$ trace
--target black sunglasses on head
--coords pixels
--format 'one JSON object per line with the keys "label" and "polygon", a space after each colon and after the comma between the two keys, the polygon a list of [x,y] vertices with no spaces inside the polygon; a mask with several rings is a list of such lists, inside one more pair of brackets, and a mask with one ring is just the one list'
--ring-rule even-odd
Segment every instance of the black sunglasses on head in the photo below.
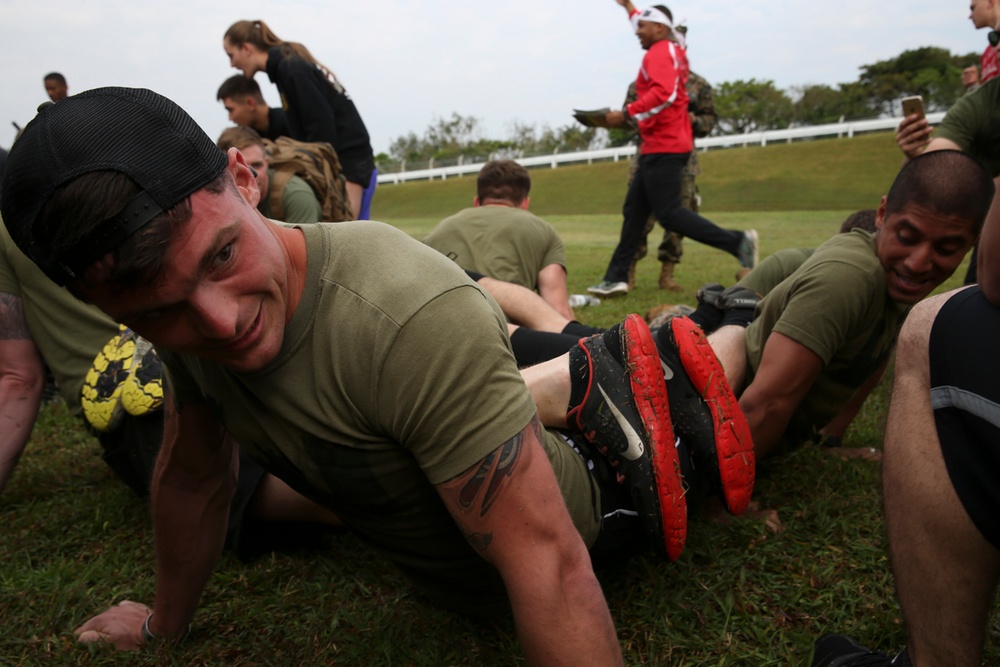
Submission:
{"label": "black sunglasses on head", "polygon": [[988,40],[991,46],[996,47],[1000,44],[1000,32],[992,29],[988,35]]}

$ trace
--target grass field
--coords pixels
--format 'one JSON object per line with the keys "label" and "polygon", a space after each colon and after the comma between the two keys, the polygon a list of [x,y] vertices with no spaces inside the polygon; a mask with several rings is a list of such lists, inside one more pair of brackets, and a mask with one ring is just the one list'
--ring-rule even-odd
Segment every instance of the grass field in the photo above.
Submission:
{"label": "grass field", "polygon": [[[177,648],[159,647],[138,655],[119,655],[106,647],[79,648],[70,630],[91,615],[125,598],[150,602],[153,596],[152,543],[147,504],[136,501],[99,459],[99,447],[61,406],[46,406],[28,450],[0,502],[0,665],[510,665],[522,662],[512,623],[483,624],[427,605],[384,560],[349,535],[318,535],[316,547],[267,555],[246,564],[227,553],[209,583],[189,638]],[[846,631],[867,644],[893,650],[905,642],[885,554],[877,464],[837,461],[808,446],[759,466],[756,496],[764,506],[779,509],[785,530],[774,536],[758,521],[738,519],[729,527],[692,520],[686,553],[673,565],[651,555],[599,573],[629,665],[808,665],[813,638],[829,630]],[[879,197],[854,184],[844,206],[744,212],[711,211],[719,225],[760,230],[763,256],[786,246],[813,246],[823,241],[853,209],[876,204]],[[567,203],[564,213],[546,213],[567,242],[571,291],[579,292],[600,278],[621,224],[614,211],[575,210]],[[385,205],[379,216],[419,238],[439,219],[434,207],[443,205],[435,184],[383,188],[376,199]],[[605,325],[661,302],[665,294],[654,288],[658,263],[651,258],[640,264],[638,288],[626,297],[577,311],[581,321]],[[691,304],[696,286],[711,280],[729,284],[737,265],[731,256],[688,242],[677,279],[689,289],[677,299]],[[877,389],[846,436],[848,445],[880,447],[889,388]],[[995,620],[990,630],[987,664],[1000,661]],[[451,211],[468,202],[473,179],[461,179],[464,198]],[[589,192],[602,188],[603,174],[580,189]],[[401,214],[397,198],[410,200],[411,214]],[[623,174],[617,174],[613,185],[620,199]],[[784,186],[768,185],[772,198]]]}
{"label": "grass field", "polygon": [[[698,153],[703,173],[698,179],[705,213],[752,211],[854,210],[873,207],[889,186],[903,159],[891,133],[871,133],[846,140],[830,139],[757,147],[716,150]],[[628,166],[627,161],[532,169],[531,209],[546,219],[553,215],[620,214]],[[470,204],[475,193],[475,176],[468,176],[430,182],[413,182],[381,187],[373,203],[373,218],[380,220],[424,218],[438,220]]]}

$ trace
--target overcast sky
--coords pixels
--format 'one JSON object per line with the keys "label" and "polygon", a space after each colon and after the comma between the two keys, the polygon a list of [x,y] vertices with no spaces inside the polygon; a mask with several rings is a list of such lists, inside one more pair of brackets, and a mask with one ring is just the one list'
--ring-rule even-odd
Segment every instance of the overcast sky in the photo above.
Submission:
{"label": "overcast sky", "polygon": [[[114,85],[151,88],[181,104],[214,140],[229,122],[215,94],[220,83],[233,73],[221,45],[223,32],[237,19],[264,19],[282,39],[301,42],[337,73],[354,99],[366,123],[376,152],[387,152],[392,140],[412,131],[419,135],[437,119],[457,113],[478,118],[489,138],[506,138],[513,122],[556,128],[572,123],[571,109],[620,105],[628,82],[634,78],[643,54],[622,9],[614,0],[508,0],[449,2],[438,0],[385,0],[375,3],[334,0],[285,0],[230,2],[223,0],[136,2],[96,0],[0,0],[0,146],[9,147],[16,133],[10,121],[26,125],[45,96],[41,77],[53,69],[66,75],[71,94],[95,87]],[[833,84],[857,80],[858,68],[920,46],[941,46],[956,53],[981,52],[987,42],[986,31],[976,32],[968,18],[968,0],[843,0],[834,3],[779,0],[714,1],[672,0],[668,4],[677,19],[687,18],[691,67],[714,83],[744,79],[771,79],[782,89],[814,83]],[[277,92],[264,73],[256,75],[267,102],[278,105]]]}

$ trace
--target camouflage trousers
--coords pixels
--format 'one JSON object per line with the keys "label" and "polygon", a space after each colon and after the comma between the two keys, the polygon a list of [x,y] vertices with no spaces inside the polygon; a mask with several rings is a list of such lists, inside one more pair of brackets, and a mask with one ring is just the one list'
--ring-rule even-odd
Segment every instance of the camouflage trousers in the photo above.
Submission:
{"label": "camouflage trousers", "polygon": [[[680,263],[683,252],[682,241],[683,237],[679,234],[665,230],[663,238],[658,248],[657,255],[659,261],[663,263]],[[681,206],[694,212],[699,213],[699,198],[697,186],[695,180],[695,175],[685,170],[681,187]],[[648,237],[655,227],[657,223],[656,217],[651,214],[647,220],[642,242],[635,254],[634,261],[638,262],[648,254]]]}

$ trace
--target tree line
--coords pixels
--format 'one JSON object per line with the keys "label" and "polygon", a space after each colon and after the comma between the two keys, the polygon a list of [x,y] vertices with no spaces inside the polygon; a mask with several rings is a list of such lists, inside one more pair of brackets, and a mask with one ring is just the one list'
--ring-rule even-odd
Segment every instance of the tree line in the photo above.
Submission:
{"label": "tree line", "polygon": [[[832,86],[821,84],[803,85],[782,91],[770,80],[749,79],[712,84],[718,122],[713,134],[732,134],[897,115],[899,99],[912,95],[922,95],[927,112],[946,110],[964,93],[960,71],[979,62],[978,53],[958,55],[937,46],[903,51],[896,57],[862,66],[857,80]],[[445,166],[465,162],[478,162],[497,157],[511,157],[579,151],[627,144],[635,138],[626,130],[605,130],[570,124],[554,129],[513,122],[505,139],[486,138],[480,119],[455,112],[448,118],[436,119],[421,136],[411,132],[390,142],[389,155],[381,152],[376,159],[382,171],[404,164]]]}

